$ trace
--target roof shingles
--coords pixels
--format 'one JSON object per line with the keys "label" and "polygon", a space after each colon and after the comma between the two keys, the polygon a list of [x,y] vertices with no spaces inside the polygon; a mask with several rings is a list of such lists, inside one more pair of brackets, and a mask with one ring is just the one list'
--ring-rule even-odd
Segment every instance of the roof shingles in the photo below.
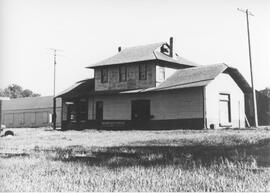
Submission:
{"label": "roof shingles", "polygon": [[161,43],[156,43],[147,45],[132,47],[127,48],[119,52],[115,55],[99,62],[87,67],[88,68],[93,68],[103,66],[114,65],[118,64],[131,63],[137,62],[148,61],[157,60],[173,64],[175,64],[179,65],[179,68],[184,67],[198,66],[195,63],[178,56],[174,58],[169,56],[165,54],[160,51],[160,47],[168,43],[164,42],[159,42]]}

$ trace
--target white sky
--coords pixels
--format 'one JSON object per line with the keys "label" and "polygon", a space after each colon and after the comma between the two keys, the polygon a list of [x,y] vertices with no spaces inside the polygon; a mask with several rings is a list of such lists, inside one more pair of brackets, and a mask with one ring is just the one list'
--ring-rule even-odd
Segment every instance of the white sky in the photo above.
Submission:
{"label": "white sky", "polygon": [[0,0],[0,88],[4,88],[10,84],[15,83],[44,95],[53,95],[53,57],[48,48],[57,48],[63,50],[57,64],[56,94],[82,79],[92,77],[92,70],[84,68],[117,53],[117,46],[127,47],[165,41],[169,41],[169,37],[173,35],[175,51],[181,56],[200,64],[208,64],[224,62],[238,69],[249,82],[250,79],[246,25],[245,15],[237,10],[237,8],[250,9],[255,16],[250,18],[250,23],[253,65],[254,65],[254,76],[256,89],[262,89],[270,85],[270,0],[188,0],[184,1],[178,0],[115,0],[111,1],[99,0],[95,1],[87,0]]}

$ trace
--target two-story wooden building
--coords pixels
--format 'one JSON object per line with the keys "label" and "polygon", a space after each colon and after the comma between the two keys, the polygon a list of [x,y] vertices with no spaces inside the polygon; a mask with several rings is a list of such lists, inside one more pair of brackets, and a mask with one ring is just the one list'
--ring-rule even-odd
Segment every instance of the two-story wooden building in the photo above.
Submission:
{"label": "two-story wooden building", "polygon": [[250,87],[238,70],[225,64],[202,65],[198,65],[179,56],[173,52],[173,39],[171,38],[169,43],[164,42],[147,45],[128,48],[121,50],[120,46],[116,55],[88,67],[94,70],[94,78],[81,81],[57,96],[62,99],[62,129],[83,129],[87,128],[112,129],[200,129],[204,128],[245,127],[245,93],[250,93]]}

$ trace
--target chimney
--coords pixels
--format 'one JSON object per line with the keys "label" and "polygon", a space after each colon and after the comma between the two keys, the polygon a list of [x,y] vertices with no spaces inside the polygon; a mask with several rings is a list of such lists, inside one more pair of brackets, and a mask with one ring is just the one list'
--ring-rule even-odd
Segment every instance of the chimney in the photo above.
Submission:
{"label": "chimney", "polygon": [[118,47],[118,52],[121,52],[121,46]]}
{"label": "chimney", "polygon": [[170,57],[173,57],[173,37],[170,37]]}

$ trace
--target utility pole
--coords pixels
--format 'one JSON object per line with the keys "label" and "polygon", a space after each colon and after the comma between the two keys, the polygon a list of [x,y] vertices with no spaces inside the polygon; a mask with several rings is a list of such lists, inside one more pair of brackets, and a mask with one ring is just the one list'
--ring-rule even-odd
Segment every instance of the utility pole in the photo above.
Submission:
{"label": "utility pole", "polygon": [[54,80],[53,91],[53,95],[55,98],[55,92],[56,78],[56,49],[54,49]]}
{"label": "utility pole", "polygon": [[56,100],[55,96],[56,84],[56,67],[57,59],[56,61],[57,55],[57,51],[61,51],[60,50],[52,48],[49,49],[53,51],[54,61],[54,73],[53,88],[53,116],[52,114],[53,128],[55,131],[56,127],[56,117],[57,119],[56,110]]}
{"label": "utility pole", "polygon": [[251,50],[250,38],[249,21],[249,16],[254,16],[248,9],[244,10],[238,8],[238,11],[240,11],[246,14],[247,26],[248,41],[249,53],[250,70],[251,77],[252,93],[253,104],[254,116],[254,126],[257,127],[258,127],[258,121],[257,110],[256,93],[254,86],[253,75],[253,69],[252,65]]}

